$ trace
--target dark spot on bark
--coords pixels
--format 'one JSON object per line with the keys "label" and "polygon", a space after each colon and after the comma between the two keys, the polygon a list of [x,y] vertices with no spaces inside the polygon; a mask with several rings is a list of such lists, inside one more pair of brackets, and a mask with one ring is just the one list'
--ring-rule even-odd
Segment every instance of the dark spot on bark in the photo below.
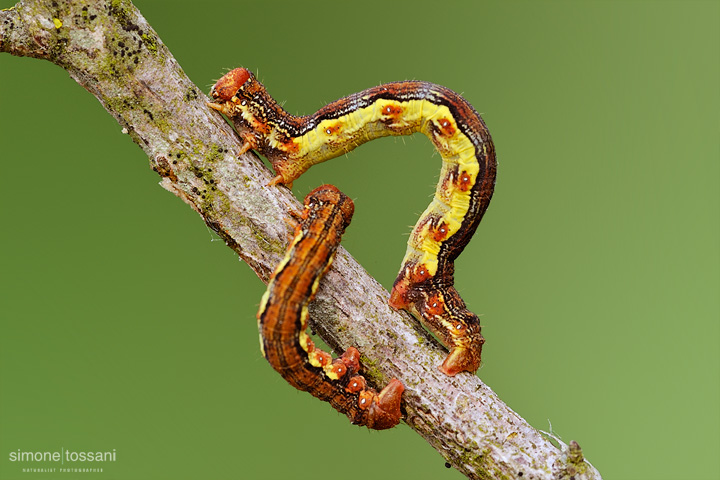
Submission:
{"label": "dark spot on bark", "polygon": [[198,98],[198,94],[196,90],[193,88],[190,89],[190,90],[186,92],[185,96],[185,100],[188,101],[194,100]]}
{"label": "dark spot on bark", "polygon": [[148,115],[151,121],[154,121],[154,117],[152,113],[146,109],[144,109],[143,112]]}

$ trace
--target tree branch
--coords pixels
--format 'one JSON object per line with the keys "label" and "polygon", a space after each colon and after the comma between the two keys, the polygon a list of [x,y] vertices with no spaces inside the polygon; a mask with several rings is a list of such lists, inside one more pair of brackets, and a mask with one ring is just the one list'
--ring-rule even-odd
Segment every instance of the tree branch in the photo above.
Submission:
{"label": "tree branch", "polygon": [[[162,186],[184,200],[265,282],[283,255],[291,233],[289,211],[301,207],[288,189],[265,187],[272,175],[252,153],[238,160],[235,155],[242,145],[235,133],[221,116],[204,105],[208,98],[193,84],[137,9],[127,0],[89,2],[28,0],[0,13],[0,52],[45,59],[65,68],[74,79],[97,98],[149,157],[151,166],[162,178]],[[575,441],[559,449],[512,410],[474,375],[463,374],[450,378],[436,370],[446,353],[410,316],[393,311],[387,304],[388,293],[341,248],[311,308],[315,331],[336,351],[354,345],[362,352],[364,372],[371,383],[381,387],[393,376],[405,383],[404,405],[406,423],[424,437],[447,461],[470,478],[600,479],[598,471],[585,460]]]}

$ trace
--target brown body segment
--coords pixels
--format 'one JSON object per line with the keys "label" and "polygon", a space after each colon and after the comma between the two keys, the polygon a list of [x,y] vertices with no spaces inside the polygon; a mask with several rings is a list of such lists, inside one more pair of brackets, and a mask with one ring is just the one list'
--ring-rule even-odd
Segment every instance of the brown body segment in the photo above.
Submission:
{"label": "brown body segment", "polygon": [[379,430],[393,427],[399,423],[401,395],[404,389],[401,382],[394,378],[380,393],[366,386],[365,378],[358,375],[360,353],[352,346],[338,359],[333,360],[330,355],[316,348],[305,332],[307,324],[307,306],[314,296],[321,278],[330,265],[345,229],[350,222],[354,209],[352,201],[332,185],[324,185],[312,191],[305,199],[305,207],[285,259],[279,264],[270,281],[257,316],[260,330],[263,353],[271,365],[293,386],[329,403],[337,410],[347,415],[352,423]]}
{"label": "brown body segment", "polygon": [[[243,151],[253,148],[269,159],[277,175],[271,183],[291,186],[293,181],[313,165],[339,156],[372,139],[390,135],[408,135],[419,131],[428,136],[443,158],[443,167],[433,203],[418,221],[410,237],[408,250],[391,293],[390,306],[411,312],[436,334],[451,351],[440,369],[450,376],[463,371],[474,372],[479,368],[483,342],[478,317],[467,309],[454,287],[454,262],[474,234],[488,206],[493,193],[496,175],[495,149],[488,130],[480,116],[464,98],[443,86],[417,81],[395,82],[374,87],[338,100],[307,116],[291,116],[270,96],[262,84],[247,69],[237,68],[221,78],[210,92],[214,100],[209,106],[229,116],[245,143]],[[433,309],[426,308],[431,296],[435,299]]]}

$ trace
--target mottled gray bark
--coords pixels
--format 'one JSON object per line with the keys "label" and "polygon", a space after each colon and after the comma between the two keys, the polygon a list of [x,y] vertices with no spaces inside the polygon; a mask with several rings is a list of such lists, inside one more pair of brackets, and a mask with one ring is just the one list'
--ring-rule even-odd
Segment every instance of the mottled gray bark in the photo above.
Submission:
{"label": "mottled gray bark", "polygon": [[[286,188],[266,187],[272,175],[252,153],[236,159],[241,144],[229,125],[205,104],[207,97],[186,77],[178,63],[135,7],[128,0],[96,1],[25,1],[0,13],[0,52],[46,59],[64,68],[76,81],[94,95],[149,157],[151,166],[162,178],[162,185],[189,204],[265,282],[284,253],[291,232],[289,211],[301,207]],[[404,397],[405,421],[437,449],[448,462],[470,478],[547,479],[600,479],[599,473],[584,458],[575,442],[558,448],[511,409],[474,375],[462,374],[450,379],[436,370],[446,353],[414,320],[387,307],[388,292],[373,279],[341,247],[335,264],[323,281],[311,311],[316,332],[337,352],[353,345],[360,349],[367,379],[380,388],[392,377],[398,377],[407,387]]]}

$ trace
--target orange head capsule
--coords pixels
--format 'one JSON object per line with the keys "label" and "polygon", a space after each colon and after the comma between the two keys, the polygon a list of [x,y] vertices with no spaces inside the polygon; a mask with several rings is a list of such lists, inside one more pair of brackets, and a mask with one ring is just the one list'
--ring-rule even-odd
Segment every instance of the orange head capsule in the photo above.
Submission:
{"label": "orange head capsule", "polygon": [[252,76],[249,70],[245,68],[237,68],[232,70],[219,79],[212,88],[210,93],[214,100],[229,101],[246,81]]}

